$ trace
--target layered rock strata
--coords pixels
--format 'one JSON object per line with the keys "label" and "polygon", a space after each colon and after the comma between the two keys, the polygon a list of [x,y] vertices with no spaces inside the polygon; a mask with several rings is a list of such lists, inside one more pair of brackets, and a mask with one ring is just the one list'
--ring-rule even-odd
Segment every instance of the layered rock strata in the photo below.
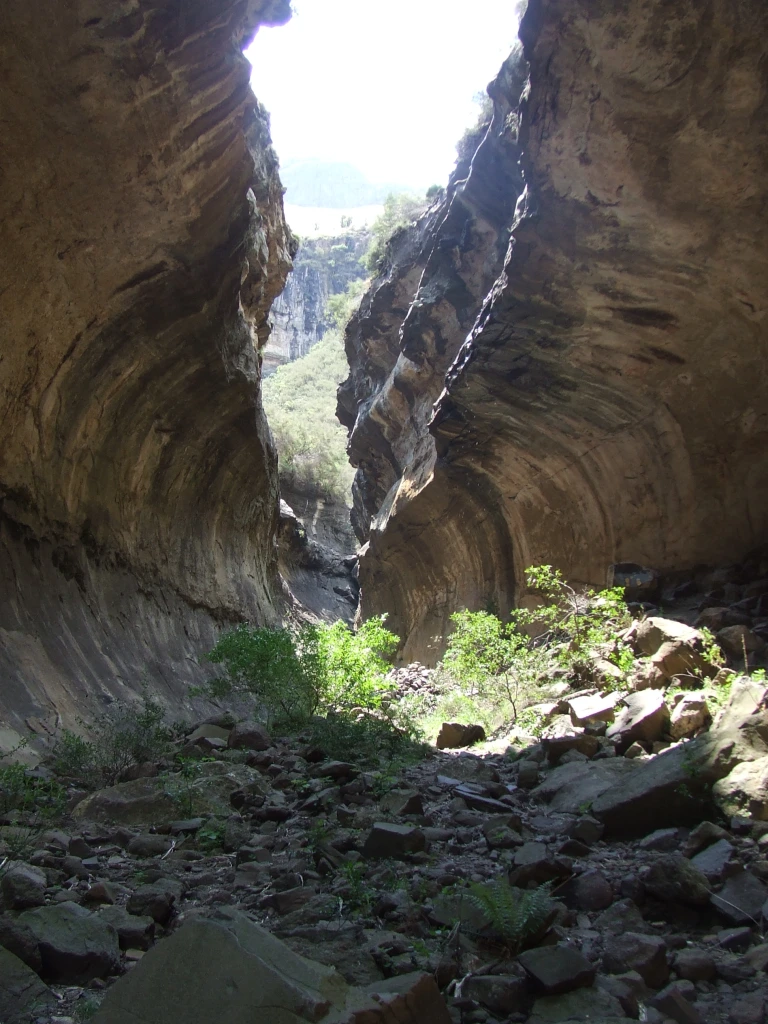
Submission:
{"label": "layered rock strata", "polygon": [[272,329],[263,353],[265,377],[279,366],[305,356],[333,325],[325,308],[329,297],[344,292],[348,284],[366,276],[366,271],[360,261],[368,247],[371,235],[366,229],[335,236],[303,240],[294,259],[293,270],[282,293],[278,296],[272,308],[270,318]]}
{"label": "layered rock strata", "polygon": [[[555,563],[575,581],[605,584],[611,563],[626,561],[677,570],[735,560],[766,538],[766,290],[768,254],[762,225],[766,211],[768,86],[762,55],[768,12],[762,3],[631,4],[531,0],[520,27],[529,77],[519,105],[508,95],[509,112],[499,117],[499,84],[494,119],[452,201],[472,191],[473,176],[491,146],[499,153],[500,171],[474,193],[501,245],[506,227],[513,226],[502,272],[483,264],[495,281],[488,295],[487,277],[439,294],[418,283],[425,260],[452,253],[460,265],[470,256],[448,221],[404,242],[373,289],[349,338],[354,384],[342,398],[357,466],[356,529],[371,540],[361,566],[364,615],[387,610],[406,643],[405,660],[434,658],[431,637],[442,634],[453,609],[493,605],[502,612],[523,594],[522,570],[530,564]],[[410,358],[410,352],[431,351],[434,318],[453,324],[452,346],[441,362]],[[525,187],[511,219],[519,151]],[[459,333],[467,338],[447,375]]]}
{"label": "layered rock strata", "polygon": [[280,23],[290,16],[288,0],[188,0],[182,6],[151,0],[105,5],[86,0],[45,7],[9,0],[0,15],[0,49],[5,76],[0,105],[3,126],[1,239],[3,344],[0,359],[0,678],[0,716],[17,732],[50,716],[70,716],[128,693],[147,672],[168,697],[179,694],[218,624],[234,618],[274,619],[279,585],[274,544],[278,513],[276,460],[259,402],[260,348],[267,339],[269,306],[283,284],[295,245],[284,221],[277,162],[270,145],[267,118],[249,88],[249,65],[240,51],[260,23]]}

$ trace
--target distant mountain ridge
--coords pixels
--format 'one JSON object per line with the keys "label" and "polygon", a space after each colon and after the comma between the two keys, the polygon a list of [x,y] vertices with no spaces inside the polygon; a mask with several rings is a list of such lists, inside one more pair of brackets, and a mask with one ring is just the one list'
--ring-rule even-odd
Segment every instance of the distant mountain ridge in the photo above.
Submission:
{"label": "distant mountain ridge", "polygon": [[339,209],[382,204],[390,192],[414,191],[402,185],[392,184],[375,184],[369,181],[360,169],[351,164],[343,162],[329,162],[310,158],[286,160],[280,167],[280,176],[286,191],[285,202],[296,206],[334,208]]}

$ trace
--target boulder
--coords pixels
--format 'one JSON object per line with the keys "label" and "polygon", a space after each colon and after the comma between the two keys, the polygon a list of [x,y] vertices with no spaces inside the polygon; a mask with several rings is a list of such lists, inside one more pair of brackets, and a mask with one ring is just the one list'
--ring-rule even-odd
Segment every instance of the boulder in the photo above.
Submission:
{"label": "boulder", "polygon": [[142,779],[123,783],[94,792],[76,805],[72,812],[75,819],[109,822],[125,825],[135,825],[178,817],[178,809],[172,797],[163,788],[157,779]]}
{"label": "boulder", "polygon": [[716,638],[725,651],[734,658],[743,658],[745,648],[748,655],[761,650],[765,647],[765,642],[745,625],[738,624],[736,625],[729,625],[717,631]]}
{"label": "boulder", "polygon": [[42,973],[42,959],[40,953],[38,940],[29,927],[17,918],[10,915],[2,915],[0,919],[0,947],[3,947],[20,959],[37,974]]}
{"label": "boulder", "polygon": [[628,932],[613,936],[606,946],[603,956],[603,967],[610,974],[621,974],[628,971],[636,971],[651,988],[660,988],[667,982],[669,975],[666,944],[660,937],[644,934]]}
{"label": "boulder", "polygon": [[637,653],[641,655],[654,656],[664,644],[672,642],[686,644],[691,650],[701,652],[704,648],[704,635],[698,630],[678,621],[655,616],[638,622],[634,624],[628,638]]}
{"label": "boulder", "polygon": [[768,888],[749,871],[745,870],[728,879],[720,891],[711,896],[711,903],[726,920],[735,925],[759,923],[765,902],[768,898]]}
{"label": "boulder", "polygon": [[119,944],[121,949],[138,949],[145,950],[150,948],[154,940],[155,922],[151,916],[140,916],[130,913],[123,906],[104,906],[99,911],[99,917],[114,928],[118,936]]}
{"label": "boulder", "polygon": [[548,804],[551,811],[571,813],[584,813],[603,792],[619,789],[623,786],[625,778],[635,770],[635,766],[623,759],[614,758],[585,763],[568,764],[557,767],[546,775],[542,782],[531,791],[532,798]]}
{"label": "boulder", "polygon": [[632,1020],[626,1016],[619,1000],[609,992],[593,988],[581,988],[562,995],[545,996],[535,1001],[532,1015],[527,1019],[527,1024],[583,1024],[588,1021],[592,1024],[633,1024]]}
{"label": "boulder", "polygon": [[119,947],[117,931],[101,917],[72,902],[66,902],[23,912],[18,919],[31,930],[38,942],[42,960],[43,976],[55,982],[82,985],[95,978],[102,978],[117,968],[119,961]]}
{"label": "boulder", "polygon": [[734,767],[730,773],[713,785],[713,799],[727,817],[743,814],[760,821],[768,821],[768,755],[752,761],[744,762]]}
{"label": "boulder", "polygon": [[601,722],[606,723],[613,720],[615,706],[622,697],[620,692],[611,692],[604,695],[597,694],[586,696],[578,696],[565,701],[573,725],[583,727],[596,724]]}
{"label": "boulder", "polygon": [[[518,965],[510,965],[505,974],[471,975],[462,987],[462,996],[476,1001],[496,1015],[505,1017],[513,1013],[525,1012],[530,1006],[532,1002],[525,970]],[[511,973],[514,967],[518,968],[517,973]]]}
{"label": "boulder", "polygon": [[411,814],[422,815],[424,811],[423,798],[417,790],[393,790],[382,798],[380,802],[381,811],[398,816]]}
{"label": "boulder", "polygon": [[25,1024],[41,1015],[47,1020],[47,1011],[51,1010],[56,1002],[54,995],[35,973],[21,960],[8,950],[0,947],[0,1020],[5,1024]]}
{"label": "boulder", "polygon": [[600,872],[594,869],[588,869],[579,875],[575,875],[556,890],[554,895],[564,902],[566,906],[583,911],[603,911],[612,904],[614,897],[612,886]]}
{"label": "boulder", "polygon": [[451,749],[465,747],[486,739],[485,731],[481,725],[466,725],[458,723],[443,723],[436,740],[437,749]]}
{"label": "boulder", "polygon": [[690,693],[683,696],[674,707],[671,714],[669,733],[673,740],[686,739],[694,736],[711,724],[712,716],[706,701],[703,697]]}
{"label": "boulder", "polygon": [[695,855],[691,860],[692,865],[712,882],[721,881],[735,856],[735,847],[726,839],[720,839]]}
{"label": "boulder", "polygon": [[139,887],[129,898],[126,908],[129,913],[142,917],[149,917],[160,925],[167,924],[174,912],[176,903],[182,896],[182,885],[174,879],[165,878]]}
{"label": "boulder", "polygon": [[663,693],[658,690],[651,689],[635,692],[625,697],[623,701],[624,706],[617,709],[616,718],[607,730],[606,737],[615,743],[618,752],[623,752],[634,741],[650,743],[660,738],[668,729],[670,718],[669,710],[665,702]]}
{"label": "boulder", "polygon": [[271,737],[265,727],[258,723],[239,723],[228,734],[228,746],[233,749],[244,749],[254,751],[265,751],[273,745]]}
{"label": "boulder", "polygon": [[137,836],[130,841],[127,848],[128,852],[132,855],[139,858],[147,858],[161,856],[168,852],[173,844],[173,840],[169,837],[164,835],[148,834],[143,834]]}
{"label": "boulder", "polygon": [[4,872],[0,881],[0,889],[6,909],[16,911],[44,905],[45,901],[45,890],[47,883],[45,874],[40,868],[24,863],[11,863]]}
{"label": "boulder", "polygon": [[599,748],[598,738],[573,725],[569,715],[560,715],[555,717],[542,733],[540,742],[551,765],[556,763],[563,754],[571,750],[576,750],[588,757],[593,757]]}
{"label": "boulder", "polygon": [[227,1024],[252,1024],[257,1020],[300,1024],[304,1022],[343,1024],[425,1024],[450,1024],[450,1017],[433,977],[425,974],[408,974],[373,984],[364,989],[350,987],[335,970],[299,956],[264,929],[236,910],[221,910],[209,919],[192,920],[144,955],[136,967],[110,988],[92,1024],[198,1024],[226,1019]]}
{"label": "boulder", "polygon": [[596,967],[573,947],[558,945],[541,947],[525,951],[518,956],[518,961],[533,980],[535,987],[547,995],[556,995],[592,985],[596,975]]}
{"label": "boulder", "polygon": [[426,847],[426,839],[424,834],[419,828],[391,823],[380,822],[373,825],[366,839],[362,852],[364,857],[369,859],[402,858],[410,854],[424,851]]}
{"label": "boulder", "polygon": [[747,678],[734,681],[728,703],[716,725],[707,733],[642,762],[628,762],[634,770],[621,784],[600,794],[593,803],[592,813],[606,824],[606,835],[640,835],[657,828],[695,822],[701,818],[705,800],[710,799],[710,786],[726,776],[738,764],[768,755],[768,712],[764,706],[768,688]]}

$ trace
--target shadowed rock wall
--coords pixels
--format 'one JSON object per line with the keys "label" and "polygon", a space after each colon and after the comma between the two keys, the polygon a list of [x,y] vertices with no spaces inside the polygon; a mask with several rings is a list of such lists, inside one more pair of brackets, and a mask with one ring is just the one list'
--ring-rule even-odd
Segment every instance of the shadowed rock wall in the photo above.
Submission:
{"label": "shadowed rock wall", "polygon": [[262,621],[274,619],[280,591],[274,546],[278,509],[275,457],[259,403],[259,346],[266,342],[268,307],[284,283],[295,244],[283,220],[281,189],[266,116],[254,101],[242,48],[259,23],[278,23],[290,16],[288,0],[128,0],[106,4],[83,0],[43,6],[8,0],[0,13],[2,151],[0,155],[0,240],[2,339],[0,365],[0,713],[12,728],[23,729],[23,719],[72,715],[136,689],[145,670],[165,696],[179,698],[217,624],[246,615]]}
{"label": "shadowed rock wall", "polygon": [[[768,244],[764,230],[768,184],[768,71],[763,52],[768,10],[760,0],[613,4],[603,0],[531,0],[520,29],[530,76],[518,111],[488,133],[516,133],[526,187],[515,214],[509,250],[490,295],[478,287],[457,309],[474,322],[447,378],[436,368],[441,394],[428,433],[421,425],[401,431],[421,470],[399,471],[386,452],[358,479],[358,530],[376,515],[361,570],[363,615],[390,609],[393,625],[408,637],[405,658],[430,658],[430,637],[443,632],[451,610],[493,604],[502,611],[522,596],[521,577],[525,565],[553,562],[575,580],[602,584],[614,561],[635,561],[669,570],[733,560],[766,539],[768,407],[766,401]],[[372,396],[360,402],[351,449],[356,454],[381,405],[395,406],[391,381],[382,374]],[[432,301],[427,293],[401,317],[402,329]],[[402,397],[396,417],[410,424],[413,398]],[[435,395],[436,380],[418,394]],[[399,315],[394,306],[376,321]]]}

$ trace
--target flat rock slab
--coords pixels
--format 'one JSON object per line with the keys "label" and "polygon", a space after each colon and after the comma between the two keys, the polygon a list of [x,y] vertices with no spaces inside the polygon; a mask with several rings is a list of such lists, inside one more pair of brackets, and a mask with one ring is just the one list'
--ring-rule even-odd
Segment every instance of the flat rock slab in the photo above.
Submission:
{"label": "flat rock slab", "polygon": [[630,694],[624,698],[624,707],[617,708],[614,723],[608,727],[606,735],[609,740],[613,740],[620,753],[636,741],[652,742],[660,738],[668,728],[670,720],[670,713],[661,690],[647,689]]}
{"label": "flat rock slab", "polygon": [[411,974],[376,983],[364,989],[350,987],[335,970],[297,955],[275,937],[237,911],[226,910],[209,919],[198,919],[185,925],[146,954],[136,967],[110,988],[92,1024],[209,1024],[213,1021],[225,1021],[229,1024],[302,1024],[306,1022],[336,1024],[393,1024],[450,1024],[450,1016],[433,978],[425,974]]}
{"label": "flat rock slab", "polygon": [[529,950],[519,955],[518,961],[530,976],[538,988],[549,995],[563,994],[578,988],[592,985],[596,975],[596,967],[579,952],[571,947],[559,946],[547,946]]}
{"label": "flat rock slab", "polygon": [[622,758],[611,758],[594,762],[566,764],[558,767],[548,773],[543,782],[531,790],[531,795],[535,800],[548,803],[550,810],[560,812],[582,813],[596,801],[605,791],[621,789],[626,776],[637,770],[637,766]]}

